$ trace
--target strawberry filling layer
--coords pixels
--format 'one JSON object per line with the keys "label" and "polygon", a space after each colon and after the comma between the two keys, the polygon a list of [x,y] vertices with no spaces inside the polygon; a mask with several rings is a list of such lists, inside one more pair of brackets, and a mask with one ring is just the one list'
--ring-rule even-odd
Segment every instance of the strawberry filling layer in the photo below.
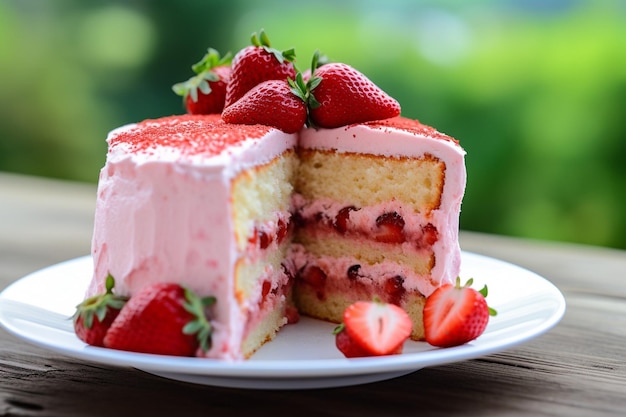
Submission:
{"label": "strawberry filling layer", "polygon": [[381,297],[385,301],[400,305],[404,295],[408,292],[418,292],[426,296],[430,295],[439,285],[430,276],[417,274],[408,267],[392,262],[385,261],[372,265],[366,264],[353,257],[341,257],[337,258],[326,256],[317,257],[307,252],[302,245],[293,244],[290,251],[291,270],[296,278],[297,287],[303,286],[311,291],[315,291],[318,298],[323,301],[327,293],[357,294],[359,299],[370,299],[375,295]]}
{"label": "strawberry filling layer", "polygon": [[381,243],[403,244],[408,243],[416,249],[429,249],[438,241],[438,233],[437,229],[426,216],[409,211],[400,203],[396,201],[361,208],[327,199],[321,199],[311,202],[306,200],[300,195],[294,195],[294,204],[296,208],[295,220],[299,227],[304,229],[311,236],[319,237],[331,233],[359,240],[369,240]]}

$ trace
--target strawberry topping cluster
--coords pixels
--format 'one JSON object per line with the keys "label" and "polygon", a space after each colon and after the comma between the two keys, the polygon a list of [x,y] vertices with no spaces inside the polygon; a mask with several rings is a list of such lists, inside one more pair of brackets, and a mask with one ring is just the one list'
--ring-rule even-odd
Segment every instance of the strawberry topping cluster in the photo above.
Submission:
{"label": "strawberry topping cluster", "polygon": [[300,73],[296,66],[294,48],[283,51],[272,48],[267,34],[262,30],[258,34],[254,33],[251,38],[251,45],[240,50],[231,60],[229,54],[222,58],[217,51],[211,48],[201,61],[191,67],[195,75],[185,82],[175,84],[172,90],[183,97],[187,112],[193,114],[220,114],[225,122],[235,124],[260,124],[275,127],[287,133],[296,133],[305,126],[327,128],[334,128],[347,125],[387,119],[400,115],[400,104],[357,70],[344,63],[329,63],[316,52],[313,57],[310,69]]}

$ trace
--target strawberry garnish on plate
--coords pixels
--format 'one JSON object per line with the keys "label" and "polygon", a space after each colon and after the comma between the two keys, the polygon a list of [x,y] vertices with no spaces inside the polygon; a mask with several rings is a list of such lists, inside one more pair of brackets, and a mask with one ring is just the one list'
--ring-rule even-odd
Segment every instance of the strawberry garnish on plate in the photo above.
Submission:
{"label": "strawberry garnish on plate", "polygon": [[401,108],[397,101],[386,93],[359,71],[344,63],[329,63],[316,69],[312,79],[319,78],[311,88],[311,93],[315,98],[309,101],[310,111],[310,119],[315,126],[326,128],[334,128],[347,125],[391,118],[400,115]]}
{"label": "strawberry garnish on plate", "polygon": [[473,280],[468,280],[466,284],[462,286],[459,276],[454,284],[447,284],[438,288],[427,298],[423,313],[423,317],[426,341],[432,345],[440,347],[449,347],[461,345],[477,338],[483,333],[488,323],[489,317],[495,315],[495,311],[488,306],[485,298],[487,294],[487,285],[479,291],[471,287]]}
{"label": "strawberry garnish on plate", "polygon": [[245,47],[236,54],[232,62],[232,73],[227,87],[225,104],[226,108],[234,103],[255,86],[265,81],[295,79],[296,73],[293,63],[295,56],[294,48],[283,51],[271,48],[269,38],[262,29],[258,34],[253,32],[251,39],[252,45]]}
{"label": "strawberry garnish on plate", "polygon": [[232,56],[228,53],[222,58],[217,50],[209,48],[206,55],[197,63],[192,66],[195,75],[185,82],[177,83],[172,86],[173,91],[178,95],[183,96],[183,100],[187,113],[192,114],[219,114],[223,110],[226,96],[226,87],[230,79],[231,69],[230,65]]}
{"label": "strawberry garnish on plate", "polygon": [[114,278],[109,274],[105,281],[105,293],[93,296],[86,299],[76,307],[76,311],[73,317],[74,329],[76,334],[80,340],[90,345],[97,346],[103,346],[103,340],[107,331],[128,299],[127,297],[119,296],[113,293],[114,283]]}
{"label": "strawberry garnish on plate", "polygon": [[105,347],[122,350],[146,353],[181,356],[194,356],[199,348],[203,352],[210,350],[212,327],[208,317],[208,308],[216,302],[214,297],[199,298],[193,291],[175,283],[157,283],[145,287],[133,295],[113,322],[104,339]]}
{"label": "strawberry garnish on plate", "polygon": [[352,304],[344,311],[343,323],[335,329],[336,343],[337,348],[347,357],[381,356],[401,353],[405,341],[409,338],[412,328],[412,321],[406,312],[396,305],[375,300],[373,301],[359,301]]}
{"label": "strawberry garnish on plate", "polygon": [[256,85],[238,100],[223,111],[222,118],[226,123],[241,124],[261,124],[277,128],[286,133],[295,133],[303,128],[307,119],[307,108],[303,97],[305,93],[293,82],[293,86],[286,80],[268,80]]}

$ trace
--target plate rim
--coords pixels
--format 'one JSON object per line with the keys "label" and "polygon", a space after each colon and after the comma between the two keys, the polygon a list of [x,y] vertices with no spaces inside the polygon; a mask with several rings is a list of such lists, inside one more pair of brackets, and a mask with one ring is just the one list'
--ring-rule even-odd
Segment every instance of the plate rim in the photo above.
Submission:
{"label": "plate rim", "polygon": [[471,342],[464,345],[443,349],[434,347],[429,350],[398,355],[362,358],[350,358],[262,360],[228,361],[217,359],[177,357],[121,351],[85,345],[80,349],[46,340],[38,340],[30,336],[5,317],[8,303],[15,302],[6,298],[17,285],[23,285],[30,280],[34,280],[53,269],[69,267],[82,262],[91,262],[91,256],[88,255],[64,261],[33,272],[13,282],[0,293],[0,324],[10,333],[30,343],[64,355],[83,360],[113,366],[123,366],[135,368],[148,372],[202,376],[217,378],[251,378],[294,379],[346,377],[377,373],[382,374],[411,370],[418,370],[425,367],[440,365],[477,358],[505,350],[525,342],[546,332],[559,323],[566,311],[566,301],[559,289],[547,279],[530,270],[512,263],[473,252],[462,251],[462,262],[469,258],[507,268],[513,268],[534,279],[541,284],[544,291],[549,292],[557,304],[553,312],[536,326],[515,335],[497,339],[477,346]]}

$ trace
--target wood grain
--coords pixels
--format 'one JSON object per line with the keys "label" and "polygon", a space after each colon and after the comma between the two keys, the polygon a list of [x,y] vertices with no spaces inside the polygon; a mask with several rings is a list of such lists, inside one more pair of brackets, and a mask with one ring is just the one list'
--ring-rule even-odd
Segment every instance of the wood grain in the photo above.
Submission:
{"label": "wood grain", "polygon": [[[461,237],[462,249],[499,258],[528,268],[551,280],[566,296],[567,310],[562,321],[548,333],[515,348],[479,359],[424,369],[404,377],[378,383],[344,388],[295,391],[240,390],[196,385],[167,380],[137,370],[96,365],[55,354],[28,344],[0,329],[0,414],[6,416],[141,416],[201,415],[238,416],[249,414],[256,416],[283,415],[297,409],[297,414],[325,416],[418,415],[441,416],[622,416],[626,407],[626,253],[622,251],[560,243],[542,242],[464,232]],[[0,174],[0,289],[28,273],[47,265],[87,254],[90,242],[95,191],[93,186]]]}

